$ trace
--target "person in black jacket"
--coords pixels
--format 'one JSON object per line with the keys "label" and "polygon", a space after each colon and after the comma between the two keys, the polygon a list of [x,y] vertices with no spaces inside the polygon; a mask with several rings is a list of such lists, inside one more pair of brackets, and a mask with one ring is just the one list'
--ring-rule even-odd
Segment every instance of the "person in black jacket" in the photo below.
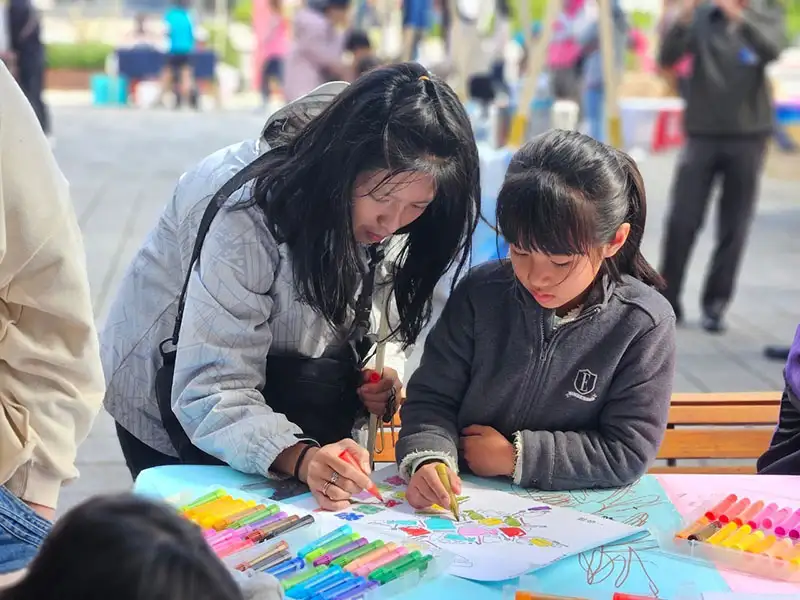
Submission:
{"label": "person in black jacket", "polygon": [[680,321],[682,314],[680,299],[686,267],[698,232],[702,226],[715,180],[721,179],[716,245],[702,295],[703,329],[716,333],[724,331],[724,314],[733,296],[737,275],[753,218],[767,144],[773,129],[773,110],[771,92],[766,70],[769,63],[777,59],[786,44],[784,11],[779,0],[716,0],[700,3],[696,0],[684,0],[678,17],[665,34],[660,51],[659,62],[662,69],[670,69],[688,53],[693,57],[693,71],[688,82],[684,120],[687,141],[676,170],[662,256],[661,274],[667,282],[665,293]]}
{"label": "person in black jacket", "polygon": [[43,99],[45,67],[45,50],[41,38],[41,25],[39,13],[30,0],[10,0],[8,6],[8,17],[11,42],[11,48],[16,57],[16,75],[19,84],[32,106],[37,117],[46,135],[51,135],[51,125],[49,111]]}

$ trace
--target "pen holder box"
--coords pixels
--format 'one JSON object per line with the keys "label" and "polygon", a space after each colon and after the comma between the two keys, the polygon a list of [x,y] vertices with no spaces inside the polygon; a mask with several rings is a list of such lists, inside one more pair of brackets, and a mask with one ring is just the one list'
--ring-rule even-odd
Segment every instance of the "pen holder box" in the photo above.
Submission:
{"label": "pen holder box", "polygon": [[652,530],[662,551],[694,561],[779,581],[800,583],[800,501],[796,499],[776,498],[761,498],[758,492],[750,492],[745,495],[712,496],[697,503],[697,508],[691,511],[678,530]]}
{"label": "pen holder box", "polygon": [[[366,526],[350,523],[351,530],[369,541],[381,540],[385,543],[393,542],[408,549],[409,553],[417,549],[421,554],[434,556],[424,571],[411,571],[385,584],[371,590],[358,597],[367,600],[387,600],[417,587],[446,573],[455,558],[452,554],[417,542],[405,536],[389,535],[382,531],[378,532]],[[282,541],[287,543],[290,555],[296,556],[300,549],[342,526],[341,521],[324,512],[313,512],[314,523],[224,557],[221,560],[230,570],[255,558],[263,553],[265,548]],[[277,505],[280,511],[301,517],[312,513],[288,503],[271,501],[262,497],[237,490],[227,490],[220,486],[213,486],[199,494],[179,494],[167,500],[176,507],[183,506],[213,491],[221,490],[237,499],[250,500],[260,503]]]}

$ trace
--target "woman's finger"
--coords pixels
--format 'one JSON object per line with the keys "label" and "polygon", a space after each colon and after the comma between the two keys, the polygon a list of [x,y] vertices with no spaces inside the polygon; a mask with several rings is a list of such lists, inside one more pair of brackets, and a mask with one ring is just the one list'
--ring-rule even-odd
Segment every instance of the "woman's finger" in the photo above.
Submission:
{"label": "woman's finger", "polygon": [[323,484],[320,491],[325,490],[324,494],[330,499],[334,501],[345,501],[349,499],[352,494],[341,488],[338,483],[336,485],[330,484],[332,485]]}
{"label": "woman's finger", "polygon": [[[337,456],[332,454],[337,449],[332,449],[328,450],[327,447],[316,454],[315,458],[319,457],[321,465],[321,470],[315,471],[315,475],[326,480],[331,476],[333,470],[339,474],[339,480],[335,483],[338,485],[346,485],[348,490],[352,493],[357,493],[368,487],[371,482],[369,478],[362,470],[355,467],[344,461]],[[344,483],[344,480],[350,480],[354,487],[349,484]]]}
{"label": "woman's finger", "polygon": [[337,511],[346,509],[349,505],[349,502],[345,501],[335,501],[323,495],[316,490],[313,494],[319,505],[323,510],[332,511]]}

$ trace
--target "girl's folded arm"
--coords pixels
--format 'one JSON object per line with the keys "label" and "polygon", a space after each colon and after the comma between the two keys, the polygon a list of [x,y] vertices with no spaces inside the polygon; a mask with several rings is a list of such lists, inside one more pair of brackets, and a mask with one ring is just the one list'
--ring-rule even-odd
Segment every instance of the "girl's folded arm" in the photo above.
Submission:
{"label": "girl's folded arm", "polygon": [[596,431],[521,431],[517,433],[519,457],[514,481],[524,487],[532,487],[544,490],[618,487],[629,484],[643,475],[656,456],[667,425],[675,365],[675,319],[670,317],[663,320],[632,344],[618,366]]}
{"label": "girl's folded arm", "polygon": [[407,399],[401,410],[402,427],[396,449],[396,457],[401,475],[408,478],[423,461],[439,458],[457,473],[459,432],[458,417],[460,405],[469,384],[474,352],[474,309],[469,294],[470,277],[458,284],[447,302],[440,318],[427,337],[421,363],[411,378],[407,390]]}

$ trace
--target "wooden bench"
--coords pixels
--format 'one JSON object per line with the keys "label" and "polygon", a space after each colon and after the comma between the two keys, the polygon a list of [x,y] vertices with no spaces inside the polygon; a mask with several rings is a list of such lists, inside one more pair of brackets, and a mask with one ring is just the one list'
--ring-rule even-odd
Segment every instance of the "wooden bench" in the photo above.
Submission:
{"label": "wooden bench", "polygon": [[[736,474],[755,472],[755,461],[768,447],[778,417],[781,392],[748,392],[744,393],[689,393],[673,394],[669,416],[668,429],[658,455],[659,459],[666,460],[667,464],[654,467],[651,473],[713,473]],[[388,426],[384,426],[383,438],[376,441],[375,462],[395,462],[394,446]],[[747,465],[689,466],[679,465],[678,461],[688,459],[708,459],[717,460],[750,459]],[[399,415],[395,415],[395,437],[400,427]]]}
{"label": "wooden bench", "polygon": [[[742,393],[695,393],[673,394],[671,404],[668,428],[658,454],[658,459],[666,459],[666,466],[656,466],[650,471],[654,473],[715,473],[738,474],[755,472],[755,461],[768,447],[778,418],[781,392],[746,392]],[[720,460],[749,459],[747,464],[740,465],[682,466],[677,461],[688,459],[705,459]]]}

